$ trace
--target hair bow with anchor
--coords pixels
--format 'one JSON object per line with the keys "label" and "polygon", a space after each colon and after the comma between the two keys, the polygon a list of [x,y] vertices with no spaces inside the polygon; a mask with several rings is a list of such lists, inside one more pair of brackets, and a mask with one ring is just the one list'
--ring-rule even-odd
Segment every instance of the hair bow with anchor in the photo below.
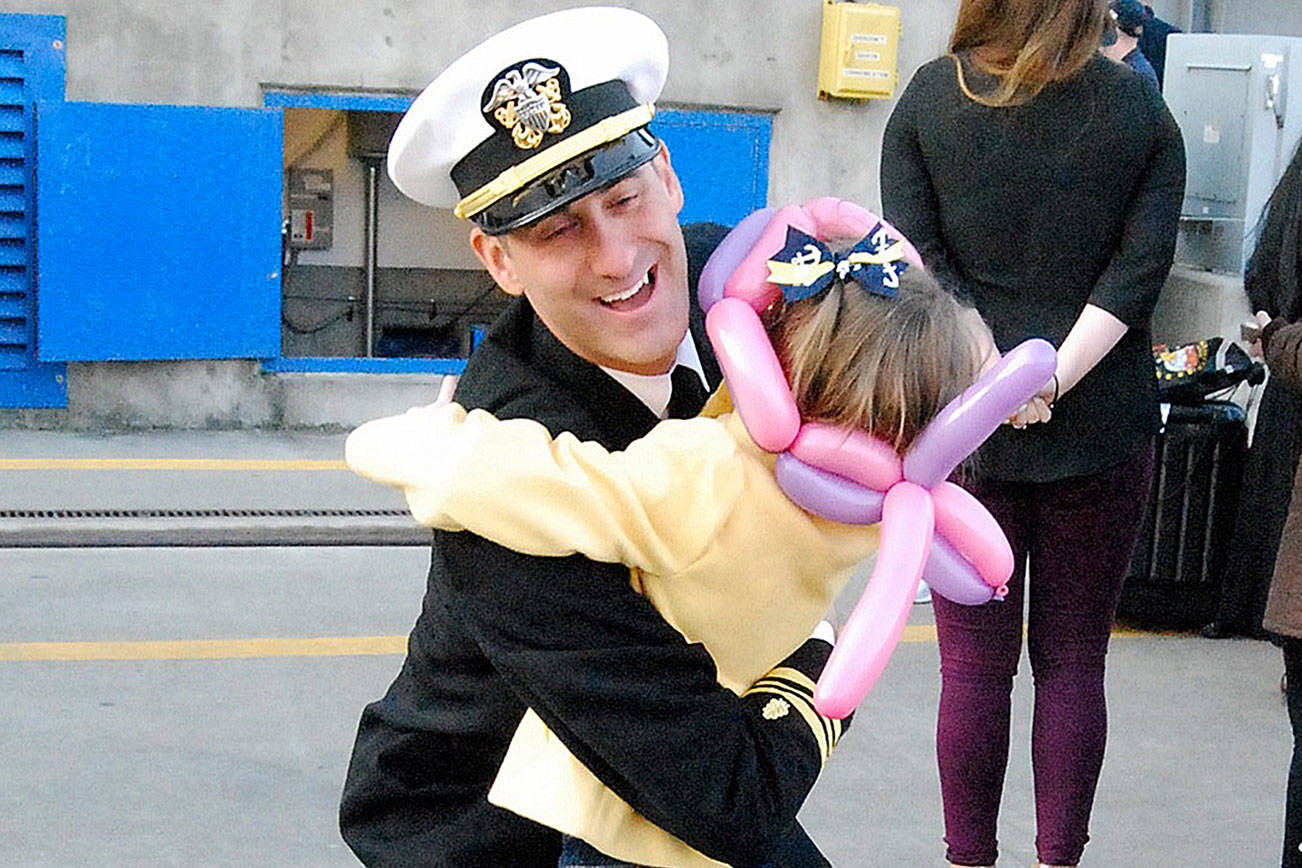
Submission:
{"label": "hair bow with anchor", "polygon": [[788,227],[786,246],[774,258],[767,261],[770,283],[781,286],[786,301],[797,301],[817,295],[827,289],[835,279],[852,280],[867,292],[889,299],[896,297],[900,276],[907,267],[903,241],[889,236],[883,223],[879,225],[844,254],[834,254],[827,245],[794,227]]}

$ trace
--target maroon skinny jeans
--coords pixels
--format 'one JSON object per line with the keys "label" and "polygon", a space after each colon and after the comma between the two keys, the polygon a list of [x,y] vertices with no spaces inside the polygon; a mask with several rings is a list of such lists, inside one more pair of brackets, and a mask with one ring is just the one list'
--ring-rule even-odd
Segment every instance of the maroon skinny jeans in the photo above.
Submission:
{"label": "maroon skinny jeans", "polygon": [[1011,691],[1021,652],[1026,563],[1031,560],[1026,634],[1035,692],[1031,745],[1037,824],[1036,850],[1041,863],[1077,865],[1088,837],[1088,824],[1106,741],[1107,717],[1104,690],[1104,663],[1119,594],[1145,513],[1153,467],[1152,446],[1135,458],[1097,474],[1046,483],[979,482],[973,490],[1003,527],[1012,545],[1017,563],[1006,600],[969,608],[933,596],[941,663],[942,685],[937,724],[937,752],[949,861],[959,865],[993,865],[997,856],[996,826],[1008,755]]}

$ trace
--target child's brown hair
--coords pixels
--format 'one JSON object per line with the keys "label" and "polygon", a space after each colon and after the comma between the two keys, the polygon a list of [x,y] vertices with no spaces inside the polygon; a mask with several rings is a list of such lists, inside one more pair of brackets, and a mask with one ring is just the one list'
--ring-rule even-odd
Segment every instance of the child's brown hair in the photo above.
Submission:
{"label": "child's brown hair", "polygon": [[915,266],[902,273],[896,297],[886,298],[869,293],[852,282],[837,281],[826,292],[804,301],[781,303],[769,318],[770,335],[803,420],[867,430],[902,453],[947,403],[975,380],[982,363],[978,328],[985,328],[974,311],[962,305],[924,270]]}

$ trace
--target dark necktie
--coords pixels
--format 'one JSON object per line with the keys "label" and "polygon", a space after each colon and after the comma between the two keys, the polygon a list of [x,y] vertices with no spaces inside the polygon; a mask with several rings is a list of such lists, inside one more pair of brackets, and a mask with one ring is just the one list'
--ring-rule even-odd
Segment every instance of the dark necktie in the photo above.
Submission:
{"label": "dark necktie", "polygon": [[684,365],[676,365],[671,374],[671,394],[667,409],[667,418],[683,419],[695,417],[703,406],[707,396],[699,375],[692,369]]}

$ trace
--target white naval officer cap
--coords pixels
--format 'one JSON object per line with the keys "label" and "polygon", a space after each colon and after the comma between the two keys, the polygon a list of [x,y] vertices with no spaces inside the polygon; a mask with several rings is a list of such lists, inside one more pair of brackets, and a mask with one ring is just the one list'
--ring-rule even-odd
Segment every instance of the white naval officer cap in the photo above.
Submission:
{"label": "white naval officer cap", "polygon": [[496,34],[456,60],[422,91],[401,121],[391,141],[387,161],[389,175],[402,192],[423,204],[454,209],[457,216],[472,220],[489,234],[501,234],[531,223],[649,163],[661,146],[646,128],[667,75],[668,53],[666,37],[652,19],[631,10],[612,7],[579,7],[532,18]]}

